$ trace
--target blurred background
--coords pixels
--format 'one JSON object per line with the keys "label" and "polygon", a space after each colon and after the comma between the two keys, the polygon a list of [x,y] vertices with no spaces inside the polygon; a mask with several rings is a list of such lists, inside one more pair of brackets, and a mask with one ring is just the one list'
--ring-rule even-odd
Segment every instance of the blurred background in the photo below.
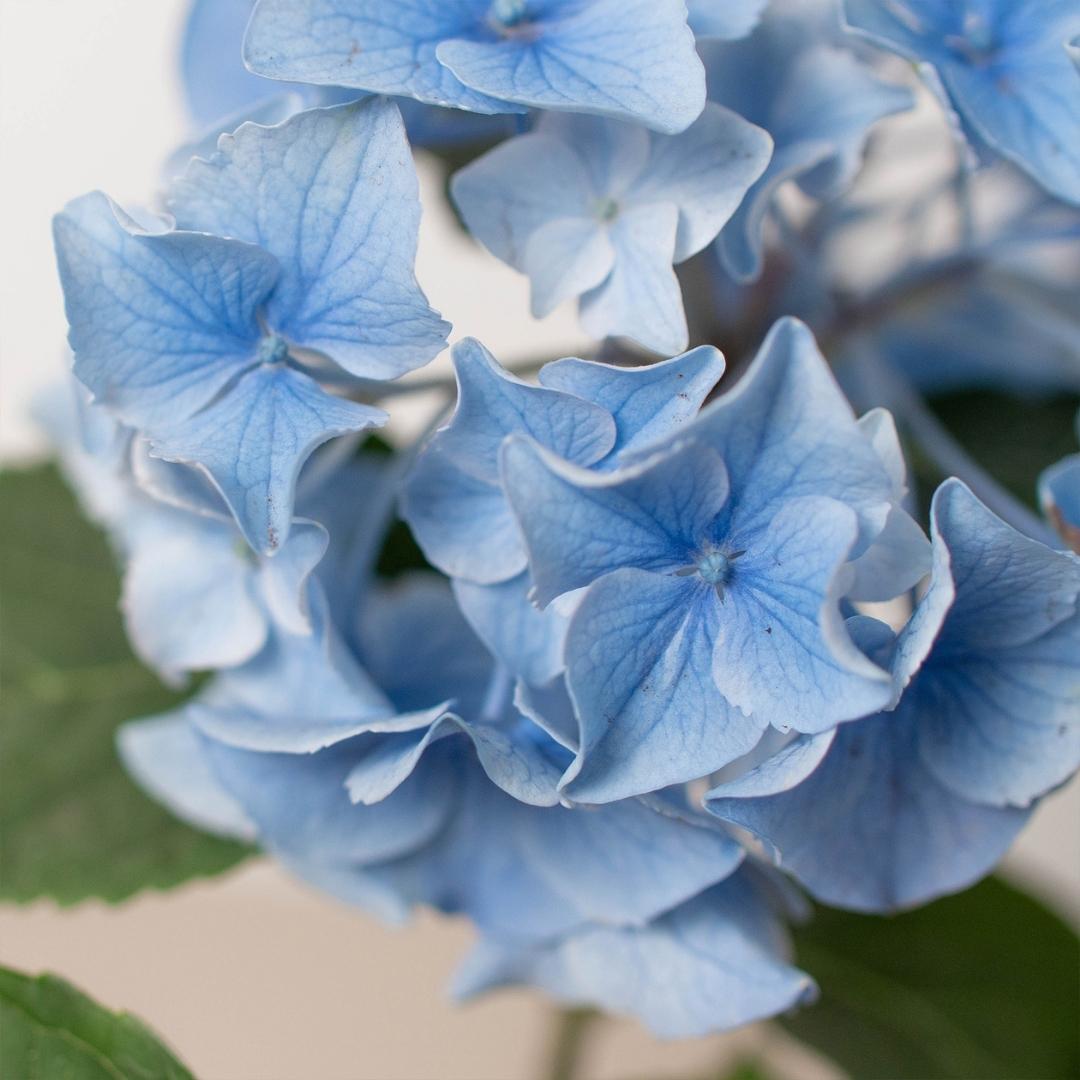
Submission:
{"label": "blurred background", "polygon": [[[392,930],[307,890],[264,861],[255,859],[217,878],[185,885],[167,894],[145,893],[114,907],[92,900],[62,910],[51,902],[0,903],[0,962],[31,972],[45,969],[65,975],[108,1006],[132,1010],[157,1028],[199,1076],[212,1080],[334,1078],[506,1080],[542,1075],[555,1010],[536,994],[512,991],[462,1009],[449,1005],[444,986],[470,938],[465,924],[424,915],[407,927]],[[65,370],[64,319],[49,235],[49,217],[71,197],[98,187],[131,206],[150,201],[166,157],[188,134],[174,62],[186,0],[0,0],[0,238],[0,461],[7,470],[47,457],[48,445],[30,417],[30,402]],[[432,302],[455,326],[454,338],[477,335],[505,362],[541,355],[569,355],[587,346],[570,305],[540,324],[528,315],[527,283],[464,237],[442,195],[443,175],[436,162],[420,160],[425,212],[417,273]],[[724,1038],[660,1045],[631,1023],[609,1021],[596,1030],[584,1065],[588,1080],[715,1075],[719,1068],[751,1057],[763,1061],[776,1076],[811,1080],[839,1074],[772,1027],[752,1028]],[[1080,786],[1077,782],[1042,805],[1006,863],[1006,871],[1073,923],[1080,922]],[[416,396],[394,416],[398,436],[421,427],[435,403]],[[921,122],[909,116],[894,122],[900,128]]]}

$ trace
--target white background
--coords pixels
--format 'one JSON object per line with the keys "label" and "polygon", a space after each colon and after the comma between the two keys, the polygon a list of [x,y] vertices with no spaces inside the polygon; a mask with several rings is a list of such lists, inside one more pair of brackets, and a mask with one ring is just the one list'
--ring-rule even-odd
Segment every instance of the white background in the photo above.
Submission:
{"label": "white background", "polygon": [[[65,974],[111,1005],[136,1011],[164,1034],[203,1080],[447,1078],[506,1080],[537,1075],[551,1009],[530,992],[510,992],[463,1010],[448,1006],[442,990],[470,935],[461,923],[426,915],[406,929],[389,930],[295,884],[268,863],[257,863],[214,881],[195,883],[165,895],[149,894],[116,908],[90,902],[62,912],[44,901],[22,909],[0,906],[0,963]],[[45,452],[27,413],[32,394],[58,376],[66,363],[62,309],[49,239],[49,218],[68,198],[101,187],[122,202],[149,203],[157,184],[159,163],[187,131],[173,61],[184,0],[0,0],[0,452],[8,462]],[[444,205],[437,174],[423,167],[425,219],[418,274],[432,301],[455,324],[455,336],[478,335],[503,359],[572,353],[585,344],[569,307],[539,325],[528,316],[526,283],[458,234]],[[656,1044],[631,1023],[606,1024],[590,1059],[589,1080],[615,1080],[702,1070],[719,1056],[761,1047],[779,1073],[806,1079],[831,1074],[764,1029],[674,1045]],[[1075,782],[1067,793],[1048,799],[1008,860],[1008,868],[1075,919],[1080,895],[1080,789]],[[414,427],[424,419],[418,405],[398,427]]]}

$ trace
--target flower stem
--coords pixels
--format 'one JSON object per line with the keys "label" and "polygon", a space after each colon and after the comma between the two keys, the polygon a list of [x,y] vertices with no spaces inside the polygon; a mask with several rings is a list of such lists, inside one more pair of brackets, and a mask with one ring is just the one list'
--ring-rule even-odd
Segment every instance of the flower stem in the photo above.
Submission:
{"label": "flower stem", "polygon": [[601,1016],[597,1011],[586,1008],[567,1008],[558,1010],[555,1016],[555,1024],[545,1071],[542,1075],[544,1080],[579,1080],[582,1076],[582,1065],[589,1032]]}

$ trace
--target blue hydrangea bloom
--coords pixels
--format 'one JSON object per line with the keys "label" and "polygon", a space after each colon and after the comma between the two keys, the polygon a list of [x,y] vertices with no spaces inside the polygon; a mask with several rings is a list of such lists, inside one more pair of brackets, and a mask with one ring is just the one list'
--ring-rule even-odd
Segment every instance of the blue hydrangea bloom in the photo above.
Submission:
{"label": "blue hydrangea bloom", "polygon": [[421,455],[405,488],[402,511],[430,562],[454,579],[455,592],[470,621],[490,649],[517,675],[535,684],[550,681],[562,668],[562,640],[566,617],[557,605],[541,613],[527,599],[526,555],[499,477],[499,447],[510,434],[527,434],[562,458],[602,471],[690,421],[723,372],[723,357],[713,348],[702,348],[648,367],[626,368],[569,358],[545,365],[535,386],[505,373],[480,343],[467,339],[452,351],[458,379],[458,403],[452,420],[434,436]]}
{"label": "blue hydrangea bloom", "polygon": [[986,146],[1014,162],[1058,198],[1080,204],[1080,75],[1071,63],[1065,45],[1080,29],[1080,8],[1071,0],[894,0],[844,0],[846,25],[870,40],[920,63],[934,86],[958,113],[964,132],[980,146]]}
{"label": "blue hydrangea bloom", "polygon": [[169,193],[176,228],[146,232],[99,193],[74,201],[54,222],[77,375],[99,401],[150,438],[157,457],[199,465],[218,487],[252,546],[267,553],[279,548],[289,533],[297,472],[315,447],[333,436],[383,422],[385,413],[329,394],[318,383],[325,357],[352,376],[390,379],[428,361],[443,345],[447,327],[427,304],[413,274],[419,213],[416,178],[395,106],[376,100],[302,113],[275,128],[243,125],[208,162],[197,158]]}
{"label": "blue hydrangea bloom", "polygon": [[704,75],[682,0],[461,0],[450,5],[439,0],[404,3],[371,0],[259,0],[247,33],[243,55],[250,70],[270,78],[355,88],[483,113],[515,112],[527,107],[600,114],[636,120],[661,131],[682,131],[698,117],[705,103]]}
{"label": "blue hydrangea bloom", "polygon": [[668,356],[686,348],[689,339],[680,286],[673,268],[711,243],[768,164],[772,144],[768,134],[721,106],[712,105],[685,131],[676,135],[652,135],[639,126],[588,117],[546,115],[531,133],[509,140],[454,175],[451,192],[470,233],[498,257],[531,278],[533,315],[543,318],[565,299],[580,297],[581,321],[592,337],[627,336],[655,352]]}
{"label": "blue hydrangea bloom", "polygon": [[1080,560],[1027,539],[996,518],[957,480],[938,490],[933,507],[934,572],[931,587],[895,643],[890,630],[872,620],[857,620],[861,645],[891,664],[899,700],[895,708],[790,747],[784,756],[712,791],[706,802],[713,812],[756,833],[776,850],[783,865],[825,903],[875,912],[910,906],[969,885],[992,869],[1026,820],[1033,802],[1065,780],[1080,764]]}
{"label": "blue hydrangea bloom", "polygon": [[725,268],[738,281],[752,280],[761,273],[764,223],[778,189],[789,180],[796,180],[807,195],[820,200],[840,195],[857,173],[868,132],[878,120],[913,107],[911,91],[882,80],[836,40],[828,17],[836,17],[832,5],[774,2],[753,34],[742,42],[712,43],[701,49],[708,74],[708,98],[733,110],[771,135],[776,146],[768,167],[751,189],[717,241]]}
{"label": "blue hydrangea bloom", "polygon": [[[816,733],[884,707],[890,696],[889,677],[849,639],[838,603],[856,576],[851,562],[869,552],[896,508],[895,464],[882,457],[871,433],[857,423],[806,328],[790,319],[775,326],[743,381],[651,453],[609,474],[596,474],[559,459],[526,437],[514,437],[502,449],[504,484],[523,534],[538,603],[590,586],[571,619],[566,644],[567,682],[581,723],[580,752],[563,782],[569,798],[605,802],[710,774],[750,750],[768,726]],[[912,547],[893,595],[918,579],[926,568],[924,546]]]}
{"label": "blue hydrangea bloom", "polygon": [[[459,991],[475,992],[492,981],[491,957],[516,953],[530,958],[550,949],[610,955],[612,964],[629,964],[637,943],[664,963],[681,999],[710,986],[733,993],[732,1005],[707,1017],[699,1008],[678,1022],[670,995],[658,996],[646,978],[627,983],[616,1001],[606,987],[566,984],[566,993],[638,1015],[658,1030],[674,1034],[733,1025],[790,1007],[812,994],[812,984],[777,952],[779,924],[762,883],[738,869],[744,853],[722,828],[675,799],[653,805],[636,799],[589,811],[558,806],[557,780],[571,755],[566,747],[513,706],[512,683],[471,638],[444,585],[418,578],[369,598],[364,659],[400,709],[409,710],[434,689],[455,694],[455,714],[444,707],[376,719],[369,695],[342,680],[341,658],[306,647],[299,662],[266,665],[256,680],[234,672],[178,713],[125,726],[118,740],[125,759],[140,782],[182,816],[227,835],[253,836],[302,876],[388,917],[401,917],[417,902],[470,915],[486,939],[459,981]],[[352,710],[355,730],[342,723],[334,740],[324,718]],[[514,979],[545,985],[547,977],[539,969],[515,971]],[[699,957],[686,943],[699,937],[714,942]],[[319,730],[322,750],[305,733]],[[369,734],[359,734],[366,713]]]}

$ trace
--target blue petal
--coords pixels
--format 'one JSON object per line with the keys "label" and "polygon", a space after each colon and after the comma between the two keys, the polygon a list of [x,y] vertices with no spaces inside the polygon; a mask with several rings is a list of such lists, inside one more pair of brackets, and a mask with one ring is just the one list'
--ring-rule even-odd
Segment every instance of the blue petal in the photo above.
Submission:
{"label": "blue petal", "polygon": [[[524,273],[530,238],[545,225],[565,222],[586,223],[591,220],[593,206],[598,196],[577,145],[562,136],[560,127],[550,131],[548,122],[542,121],[540,130],[509,139],[454,174],[451,184],[452,197],[471,234],[501,260]],[[590,251],[590,258],[578,261],[571,278],[580,284],[573,296],[600,282],[610,269],[614,254],[609,247]],[[591,221],[598,241],[605,240],[599,221]],[[554,304],[536,302],[533,309],[550,309]],[[599,262],[601,252],[607,258]]]}
{"label": "blue petal", "polygon": [[865,656],[850,639],[837,603],[845,582],[840,572],[858,532],[852,510],[831,498],[792,498],[759,533],[738,533],[732,542],[746,551],[736,562],[718,614],[712,672],[717,687],[731,705],[774,727],[816,732],[884,708],[893,694],[890,676]]}
{"label": "blue petal", "polygon": [[583,217],[562,217],[539,226],[528,239],[522,260],[522,269],[531,281],[531,312],[536,319],[546,317],[563,301],[580,296],[601,285],[613,271],[618,254],[614,235],[609,235],[595,219]]}
{"label": "blue petal", "polygon": [[[433,770],[441,787],[459,793],[459,810],[446,829],[425,848],[406,857],[369,869],[370,877],[412,903],[426,903],[446,913],[465,913],[482,931],[506,940],[537,940],[565,932],[588,918],[571,899],[561,894],[558,881],[550,880],[522,857],[516,842],[519,821],[526,815],[568,813],[557,808],[527,807],[496,788],[476,764],[455,754],[455,740],[438,742],[423,758],[420,765]],[[441,765],[435,760],[442,750]]]}
{"label": "blue petal", "polygon": [[207,738],[202,741],[215,775],[256,824],[261,844],[287,860],[355,866],[401,857],[428,844],[444,826],[458,799],[454,787],[436,782],[438,762],[424,763],[388,798],[373,806],[354,805],[349,799],[344,784],[357,753],[349,742],[311,755],[280,754],[237,750]]}
{"label": "blue petal", "polygon": [[[727,780],[706,794],[706,807],[711,799],[736,798],[741,799],[775,795],[791,789],[809,777],[821,763],[830,749],[839,728],[833,728],[814,735],[799,735],[734,779]],[[763,739],[763,743],[769,741],[776,731],[769,731]]]}
{"label": "blue petal", "polygon": [[180,226],[248,241],[278,257],[282,276],[266,308],[270,327],[296,344],[323,352],[351,373],[370,378],[393,378],[427,362],[443,348],[448,327],[430,307],[413,276],[420,214],[417,180],[399,112],[390,101],[369,99],[336,107],[308,110],[273,128],[248,123],[219,141],[219,151],[208,161],[196,159],[173,186],[168,203]]}
{"label": "blue petal", "polygon": [[197,469],[183,464],[165,461],[153,456],[149,439],[137,436],[132,443],[130,459],[131,474],[138,487],[156,501],[192,514],[224,521],[231,521],[231,516],[219,493],[205,475]]}
{"label": "blue petal", "polygon": [[239,803],[222,785],[210,768],[200,739],[181,711],[127,723],[116,732],[117,750],[126,768],[141,787],[178,817],[199,829],[226,837],[249,841],[255,838],[255,827]]}
{"label": "blue petal", "polygon": [[[932,508],[938,577],[952,581],[956,598],[942,619],[943,602],[930,594],[922,603],[930,605],[929,627],[939,621],[941,628],[933,648],[906,694],[923,716],[917,745],[923,761],[940,781],[968,799],[993,805],[1026,805],[1065,780],[1080,764],[1080,562],[1075,556],[1052,551],[1012,530],[984,507],[956,480],[939,488]],[[925,652],[928,630],[917,630],[920,646],[909,653]]]}
{"label": "blue petal", "polygon": [[874,448],[891,480],[893,502],[884,526],[870,547],[852,563],[853,580],[846,593],[848,599],[875,602],[890,600],[915,587],[931,569],[931,545],[919,525],[900,505],[908,495],[906,479],[906,464],[896,427],[891,414],[878,407],[859,419],[858,426]]}
{"label": "blue petal", "polygon": [[669,573],[686,567],[727,500],[729,485],[723,460],[708,447],[692,442],[680,444],[663,456],[626,470],[605,474],[581,469],[561,461],[524,438],[508,438],[503,450],[504,485],[525,537],[536,598],[542,605],[619,567],[632,566]]}
{"label": "blue petal", "polygon": [[701,890],[730,876],[744,859],[743,848],[721,829],[713,828],[703,815],[693,820],[665,814],[637,800],[626,800],[606,806],[573,809],[523,810],[517,823],[516,847],[520,858],[562,895],[570,899],[587,918],[625,925],[642,925],[660,913],[698,894]]}
{"label": "blue petal", "polygon": [[724,372],[724,357],[713,346],[702,346],[679,356],[652,364],[633,367],[623,367],[572,358],[558,360],[543,366],[538,377],[542,385],[591,401],[605,410],[615,419],[616,444],[598,467],[611,468],[620,453],[633,454],[670,435],[695,415]]}
{"label": "blue petal", "polygon": [[[639,925],[731,874],[743,856],[738,844],[706,820],[686,821],[632,801],[596,808],[535,807],[518,802],[495,787],[477,767],[463,762],[464,770],[443,778],[462,793],[462,810],[449,828],[430,849],[375,871],[377,876],[405,893],[445,910],[465,912],[486,933],[505,941],[540,941],[594,921]],[[435,746],[448,748],[445,740]]]}
{"label": "blue petal", "polygon": [[162,508],[159,524],[137,540],[128,555],[121,602],[127,633],[137,655],[171,681],[184,672],[230,667],[250,659],[261,649],[268,635],[267,617],[257,585],[253,557],[229,523]]}
{"label": "blue petal", "polygon": [[581,323],[592,337],[626,336],[656,353],[667,355],[684,350],[689,342],[680,286],[673,267],[679,210],[673,202],[622,209],[611,225],[609,235],[616,255],[611,273],[603,282],[583,296],[581,302]]}
{"label": "blue petal", "polygon": [[1080,27],[1080,14],[1073,3],[1024,0],[1011,4],[964,9],[944,3],[905,3],[890,7],[861,0],[847,0],[844,9],[847,25],[878,44],[933,66],[950,100],[978,138],[1014,162],[1057,197],[1080,204],[1080,82],[1063,45]]}
{"label": "blue petal", "polygon": [[499,485],[477,477],[448,458],[437,439],[423,452],[410,474],[401,501],[402,516],[408,523],[429,562],[450,576],[485,584],[506,581],[521,573],[527,562],[518,527]]}
{"label": "blue petal", "polygon": [[244,60],[251,71],[270,78],[363,89],[378,93],[412,97],[424,102],[484,113],[521,112],[523,108],[469,89],[435,58],[438,42],[464,34],[485,32],[484,18],[491,0],[467,0],[450,5],[434,0],[425,0],[395,9],[389,19],[385,0],[260,0],[256,7],[244,43]]}
{"label": "blue petal", "polygon": [[555,605],[541,611],[529,600],[530,580],[524,573],[506,581],[491,585],[479,585],[460,579],[453,582],[454,593],[463,613],[474,630],[491,652],[515,676],[530,684],[541,685],[548,683],[563,670],[563,646],[568,618]]}
{"label": "blue petal", "polygon": [[761,177],[771,157],[774,142],[767,132],[743,119],[738,113],[710,102],[700,117],[684,132],[676,136],[651,136],[648,162],[623,196],[628,205],[656,202],[674,202],[680,210],[674,261],[680,263],[702,250],[712,242],[737,209],[750,187]]}
{"label": "blue petal", "polygon": [[726,463],[732,483],[733,502],[739,529],[764,528],[784,503],[803,495],[826,495],[853,507],[860,520],[860,540],[853,554],[857,555],[883,529],[893,496],[893,481],[870,441],[859,427],[808,327],[787,317],[774,325],[750,367],[735,388],[706,407],[685,433],[713,447]]}
{"label": "blue petal", "polygon": [[434,741],[464,734],[472,743],[480,765],[489,779],[513,798],[530,806],[549,807],[559,804],[557,785],[566,764],[546,752],[538,739],[516,737],[501,727],[488,723],[472,723],[452,714],[443,714],[429,726],[416,732],[388,737],[359,760],[345,780],[352,801],[372,805],[389,796],[412,774],[428,748]]}
{"label": "blue petal", "polygon": [[298,635],[310,632],[312,628],[308,599],[308,584],[314,571],[326,552],[329,540],[328,532],[318,523],[297,519],[294,523],[288,541],[273,559],[262,559],[260,566],[264,601],[274,623],[289,632]]}
{"label": "blue petal", "polygon": [[[293,635],[275,631],[264,648],[253,660],[218,677],[189,707],[189,716],[199,729],[218,742],[252,750],[308,754],[366,731],[385,728],[396,712],[394,708],[347,651],[328,622],[324,603],[317,594],[312,605],[313,626],[309,634]],[[415,720],[417,726],[433,721],[434,716]]]}
{"label": "blue petal", "polygon": [[945,663],[931,662],[908,692],[926,715],[920,730],[919,751],[927,766],[940,781],[968,799],[996,806],[1025,806],[1067,780],[1080,765],[1080,612],[1033,642]]}
{"label": "blue petal", "polygon": [[253,106],[278,90],[273,84],[245,70],[241,55],[242,40],[253,6],[252,0],[193,0],[189,7],[181,48],[181,74],[189,111],[199,125],[209,125],[221,117]]}
{"label": "blue petal", "polygon": [[567,643],[567,681],[581,725],[581,752],[566,776],[566,795],[582,802],[608,802],[706,776],[748,752],[757,742],[766,723],[735,710],[718,691],[711,675],[720,606],[714,591],[690,579],[658,575],[634,569],[622,569],[593,584],[571,622]]}
{"label": "blue petal", "polygon": [[525,432],[560,455],[588,465],[606,456],[616,440],[615,421],[603,408],[573,396],[524,382],[506,373],[480,343],[468,338],[453,349],[458,381],[458,404],[450,424],[439,431],[419,459],[407,483],[402,502],[402,512],[430,561],[448,574],[483,584],[501,582],[519,574],[525,568],[525,555],[515,523],[500,486],[498,450],[507,435]]}
{"label": "blue petal", "polygon": [[558,0],[539,9],[528,32],[443,41],[436,49],[436,57],[470,88],[492,97],[538,108],[592,113],[635,120],[659,131],[676,132],[690,126],[705,104],[705,76],[686,19],[685,5],[679,0],[594,0],[587,4]]}
{"label": "blue petal", "polygon": [[534,314],[541,318],[568,297],[583,296],[583,321],[593,336],[626,335],[665,355],[685,347],[687,335],[678,285],[671,268],[710,244],[764,168],[772,148],[770,136],[724,108],[711,104],[686,132],[676,135],[650,135],[638,126],[598,118],[547,114],[533,133],[513,139],[466,167],[453,180],[454,197],[470,230],[499,257],[531,277]]}
{"label": "blue petal", "polygon": [[168,460],[201,465],[225,499],[249,543],[258,551],[272,553],[284,543],[291,525],[296,480],[301,467],[316,447],[335,436],[384,423],[385,412],[329,395],[305,375],[286,365],[262,364],[244,374],[228,391],[190,419],[156,428],[152,434],[153,454]]}
{"label": "blue petal", "polygon": [[501,986],[523,983],[541,988],[565,1002],[634,1015],[661,1039],[698,1036],[768,1017],[813,1000],[817,992],[809,977],[783,961],[778,945],[779,924],[741,873],[640,929],[592,925],[560,940],[528,949],[484,940],[472,951],[455,980],[455,993],[464,997]]}
{"label": "blue petal", "polygon": [[[918,716],[903,702],[898,710],[841,726],[826,757],[805,781],[783,792],[756,797],[727,797],[723,786],[710,793],[707,804],[713,813],[758,835],[776,851],[780,863],[819,899],[834,906],[863,911],[889,911],[916,905],[968,886],[986,874],[1002,856],[1027,818],[1027,812],[975,805],[943,786],[922,762],[914,741]],[[737,796],[750,787],[737,781],[732,793]]]}
{"label": "blue petal", "polygon": [[984,507],[965,485],[953,478],[937,490],[931,510],[932,535],[936,545],[946,548],[948,572],[957,592],[937,647],[967,653],[973,650],[999,649],[1031,643],[1054,627],[1073,618],[1080,604],[1080,560],[1070,554],[1059,553],[1017,532]]}
{"label": "blue petal", "polygon": [[202,407],[254,361],[260,330],[255,315],[275,285],[280,270],[272,256],[242,242],[184,232],[147,234],[99,192],[74,200],[54,221],[54,233],[78,378],[93,391],[96,400],[113,408],[124,420],[141,428],[179,419]]}
{"label": "blue petal", "polygon": [[454,346],[453,355],[458,383],[458,401],[452,421],[435,439],[441,450],[473,475],[490,483],[499,482],[499,449],[507,434],[529,435],[541,445],[561,457],[581,465],[590,465],[610,452],[615,440],[615,425],[610,415],[598,406],[549,389],[524,382],[502,369],[491,355],[476,339],[467,339]]}
{"label": "blue petal", "polygon": [[471,718],[482,710],[493,667],[492,657],[470,630],[446,581],[434,574],[415,573],[382,585],[364,598],[355,636],[362,663],[401,712],[426,708],[449,697],[454,699],[458,711]]}

